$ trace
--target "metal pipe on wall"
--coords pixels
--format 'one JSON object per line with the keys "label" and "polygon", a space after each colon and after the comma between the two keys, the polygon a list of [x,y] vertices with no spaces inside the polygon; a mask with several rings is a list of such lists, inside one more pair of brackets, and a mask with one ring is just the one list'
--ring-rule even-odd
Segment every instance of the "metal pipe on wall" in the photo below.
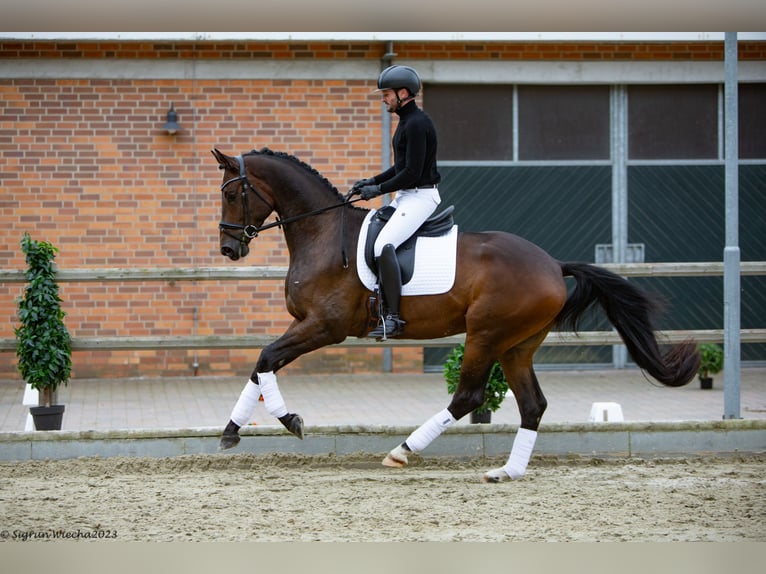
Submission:
{"label": "metal pipe on wall", "polygon": [[[382,128],[381,155],[381,166],[382,170],[388,169],[391,165],[392,160],[390,142],[392,121],[390,113],[386,110],[384,105],[381,103],[382,109],[381,124]],[[396,54],[393,50],[393,40],[387,43],[386,53],[382,56],[381,63],[381,71],[390,66],[395,58]],[[392,372],[393,368],[393,350],[387,347],[383,349],[383,363],[382,367],[384,372]],[[390,198],[385,194],[383,198],[384,205],[390,204]]]}

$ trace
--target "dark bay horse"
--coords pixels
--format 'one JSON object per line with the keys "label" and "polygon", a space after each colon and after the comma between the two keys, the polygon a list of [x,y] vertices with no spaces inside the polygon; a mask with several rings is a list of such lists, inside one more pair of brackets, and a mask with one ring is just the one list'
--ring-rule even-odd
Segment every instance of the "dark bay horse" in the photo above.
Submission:
{"label": "dark bay horse", "polygon": [[[483,403],[484,388],[494,362],[499,361],[519,409],[521,422],[507,465],[487,472],[483,480],[494,482],[522,477],[532,452],[538,428],[547,404],[533,368],[534,354],[553,327],[576,331],[579,318],[596,302],[600,305],[618,332],[636,364],[666,386],[681,386],[692,380],[700,359],[693,340],[676,345],[662,354],[650,318],[657,305],[648,295],[615,273],[587,263],[557,261],[539,247],[515,235],[503,232],[460,232],[457,241],[457,272],[452,290],[440,295],[402,297],[400,314],[407,321],[400,339],[431,339],[465,333],[465,348],[458,387],[446,409],[436,414],[387,455],[383,463],[389,466],[405,466],[408,453],[421,451],[447,427]],[[293,156],[265,148],[232,158],[216,150],[212,152],[224,173],[222,187],[222,216],[219,228],[221,254],[235,261],[248,255],[251,240],[264,230],[279,225],[283,230],[291,261],[285,282],[287,310],[295,319],[283,335],[264,349],[221,437],[221,449],[230,448],[239,442],[238,430],[251,414],[261,395],[267,409],[298,437],[303,438],[303,421],[297,414],[288,412],[280,395],[274,373],[303,354],[343,341],[348,336],[364,337],[368,331],[368,302],[371,292],[361,283],[356,271],[356,249],[349,249],[347,263],[341,255],[341,229],[349,245],[355,247],[367,210],[353,206],[319,173]],[[564,277],[574,277],[576,287],[568,297]],[[275,211],[279,222],[263,225],[266,218]]]}

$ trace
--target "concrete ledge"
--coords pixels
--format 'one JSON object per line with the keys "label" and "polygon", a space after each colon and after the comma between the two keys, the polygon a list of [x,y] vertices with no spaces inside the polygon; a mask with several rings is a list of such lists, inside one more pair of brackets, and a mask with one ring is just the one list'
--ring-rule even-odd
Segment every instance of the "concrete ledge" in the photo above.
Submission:
{"label": "concrete ledge", "polygon": [[[649,457],[695,454],[766,453],[766,420],[710,421],[556,424],[541,425],[535,453],[553,455],[623,456]],[[44,431],[0,433],[0,461],[50,460],[97,456],[170,457],[184,455],[217,453],[221,427],[182,429],[154,429],[91,431]],[[344,455],[363,452],[384,454],[408,436],[416,427],[378,426],[315,426],[306,428],[306,438],[301,442],[278,426],[248,426],[239,431],[244,440],[231,453],[265,454],[274,452],[313,455]],[[472,458],[505,455],[509,453],[517,425],[458,425],[449,429],[423,452],[423,456]]]}

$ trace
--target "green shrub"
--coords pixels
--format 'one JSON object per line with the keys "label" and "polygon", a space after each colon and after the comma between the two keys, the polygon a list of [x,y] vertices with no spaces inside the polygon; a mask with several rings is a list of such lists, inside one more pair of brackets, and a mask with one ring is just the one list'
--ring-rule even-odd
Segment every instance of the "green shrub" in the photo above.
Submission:
{"label": "green shrub", "polygon": [[[480,414],[489,411],[493,412],[498,410],[505,397],[508,390],[508,386],[501,367],[499,363],[495,362],[491,370],[485,391],[485,400],[483,404],[473,411]],[[460,372],[464,351],[464,345],[462,344],[452,350],[444,365],[444,376],[447,383],[447,389],[449,394],[454,394],[457,388],[460,377]]]}
{"label": "green shrub", "polygon": [[71,339],[63,321],[65,314],[61,307],[58,285],[55,278],[55,266],[53,261],[58,251],[52,244],[44,241],[34,241],[26,232],[21,243],[22,250],[26,256],[27,269],[26,274],[27,284],[24,291],[23,298],[18,301],[18,318],[21,324],[14,329],[17,341],[16,355],[18,359],[18,368],[24,380],[40,393],[40,404],[49,406],[56,390],[60,384],[67,384],[71,374]]}
{"label": "green shrub", "polygon": [[700,355],[700,364],[698,374],[700,378],[708,378],[712,375],[722,371],[724,357],[723,350],[720,345],[714,344],[700,344],[698,348]]}

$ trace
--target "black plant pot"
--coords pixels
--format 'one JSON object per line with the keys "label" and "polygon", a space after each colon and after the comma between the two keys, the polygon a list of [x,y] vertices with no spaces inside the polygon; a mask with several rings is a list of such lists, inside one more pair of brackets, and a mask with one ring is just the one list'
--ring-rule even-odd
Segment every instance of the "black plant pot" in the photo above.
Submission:
{"label": "black plant pot", "polygon": [[53,405],[49,407],[44,406],[30,407],[30,412],[33,418],[36,430],[40,431],[47,430],[61,430],[63,421],[63,416],[66,405]]}
{"label": "black plant pot", "polygon": [[700,384],[700,388],[705,390],[712,389],[713,387],[713,378],[711,377],[699,377]]}
{"label": "black plant pot", "polygon": [[474,411],[470,413],[470,422],[473,424],[486,424],[491,422],[491,416],[493,412],[489,411],[478,413]]}

